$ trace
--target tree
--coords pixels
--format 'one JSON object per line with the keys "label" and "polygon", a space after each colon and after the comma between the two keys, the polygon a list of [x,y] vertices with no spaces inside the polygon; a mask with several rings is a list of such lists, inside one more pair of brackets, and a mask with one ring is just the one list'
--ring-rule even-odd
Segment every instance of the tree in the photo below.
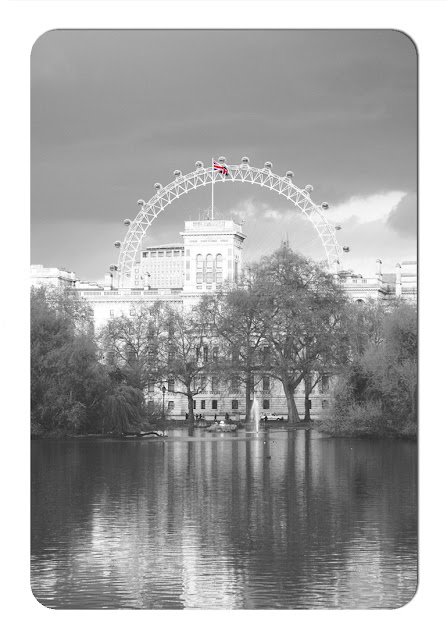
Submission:
{"label": "tree", "polygon": [[96,345],[93,339],[89,310],[83,302],[67,295],[66,291],[59,291],[49,288],[40,287],[31,289],[31,411],[33,432],[67,431],[79,433],[85,431],[98,421],[101,411],[102,400],[108,384],[107,375],[99,363]]}
{"label": "tree", "polygon": [[160,346],[164,333],[164,321],[163,306],[161,302],[156,302],[151,305],[133,305],[131,309],[131,315],[112,318],[101,330],[100,339],[103,351],[106,355],[108,363],[112,368],[111,374],[117,382],[125,382],[129,385],[142,391],[147,387],[149,382],[157,378],[159,366],[158,358]]}
{"label": "tree", "polygon": [[145,405],[144,396],[141,390],[125,385],[118,385],[104,398],[104,409],[102,421],[103,431],[122,434],[131,430],[135,427],[140,425],[145,420]]}
{"label": "tree", "polygon": [[320,372],[331,370],[339,364],[340,344],[346,334],[344,319],[347,300],[346,293],[334,279],[332,275],[315,262],[293,251],[285,243],[281,248],[252,266],[253,290],[260,300],[259,313],[259,332],[268,345],[269,358],[267,364],[271,375],[282,382],[288,406],[289,419],[293,424],[300,421],[294,397],[294,393],[300,382],[315,371]]}
{"label": "tree", "polygon": [[249,421],[252,405],[251,396],[254,392],[254,374],[264,371],[264,366],[262,354],[265,343],[262,332],[261,307],[262,301],[253,285],[250,269],[247,269],[242,275],[237,287],[229,284],[224,287],[214,296],[205,296],[202,302],[205,314],[208,319],[213,332],[219,341],[222,356],[216,366],[216,370],[223,379],[231,386],[235,380],[244,384],[246,413],[245,419]]}
{"label": "tree", "polygon": [[[364,310],[352,308],[351,358],[337,384],[334,395],[334,401],[328,419],[328,430],[347,435],[415,435],[417,414],[417,310],[414,304],[397,300],[390,304],[383,301],[370,301]],[[357,332],[361,333],[361,340],[359,343]],[[361,349],[356,348],[361,343]]]}
{"label": "tree", "polygon": [[188,401],[188,420],[191,425],[194,421],[194,397],[205,390],[207,382],[206,377],[211,371],[209,356],[205,356],[204,351],[209,333],[209,328],[198,307],[192,311],[178,310],[169,307],[164,310],[163,321],[165,332],[159,346],[157,379],[161,382],[168,385],[168,391],[186,396]]}

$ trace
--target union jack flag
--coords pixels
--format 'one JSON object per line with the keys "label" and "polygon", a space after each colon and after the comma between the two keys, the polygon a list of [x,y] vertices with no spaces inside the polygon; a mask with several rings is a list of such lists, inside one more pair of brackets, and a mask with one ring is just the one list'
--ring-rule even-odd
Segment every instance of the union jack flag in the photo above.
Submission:
{"label": "union jack flag", "polygon": [[217,163],[214,161],[214,170],[219,172],[223,174],[224,175],[228,175],[228,169],[223,165],[221,165]]}

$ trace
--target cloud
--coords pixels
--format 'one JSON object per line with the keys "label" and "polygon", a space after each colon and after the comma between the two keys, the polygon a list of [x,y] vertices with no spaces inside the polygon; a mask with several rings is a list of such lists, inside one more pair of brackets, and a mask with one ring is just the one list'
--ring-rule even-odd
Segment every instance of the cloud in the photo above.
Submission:
{"label": "cloud", "polygon": [[269,221],[286,222],[297,216],[297,209],[289,209],[283,210],[273,207],[268,203],[257,200],[253,197],[249,197],[238,202],[235,206],[230,208],[231,215],[247,221],[262,218]]}
{"label": "cloud", "polygon": [[367,196],[353,196],[348,200],[330,209],[330,219],[335,222],[342,222],[354,218],[358,218],[358,223],[363,224],[379,220],[386,221],[388,217],[400,202],[407,194],[402,191],[391,191],[389,192],[372,194]]}
{"label": "cloud", "polygon": [[415,236],[417,231],[417,197],[415,193],[408,193],[394,206],[389,214],[387,221],[387,225],[400,234],[398,235],[409,236]]}

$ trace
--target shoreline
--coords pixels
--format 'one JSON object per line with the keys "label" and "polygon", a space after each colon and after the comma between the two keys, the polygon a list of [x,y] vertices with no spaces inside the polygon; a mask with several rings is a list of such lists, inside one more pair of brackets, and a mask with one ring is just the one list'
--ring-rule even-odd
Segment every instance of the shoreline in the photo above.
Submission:
{"label": "shoreline", "polygon": [[[367,440],[378,439],[417,441],[417,435],[413,435],[399,434],[394,432],[390,433],[370,434],[362,432],[357,433],[353,432],[336,434],[325,429],[321,420],[303,421],[296,425],[290,425],[286,421],[261,423],[260,428],[263,430],[275,430],[280,429],[286,431],[298,431],[309,430],[316,431],[326,438],[349,438]],[[52,432],[47,434],[43,433],[31,433],[31,440],[124,440],[132,438],[144,440],[147,439],[165,439],[166,436],[162,437],[158,436],[142,436],[140,430],[133,433],[129,432],[125,434],[103,433],[73,434]],[[165,431],[181,430],[187,432],[192,426],[182,421],[167,421],[162,424],[154,425],[150,425],[150,429]],[[237,430],[246,428],[251,425],[239,422]],[[204,430],[209,426],[202,425],[200,426],[193,426],[193,429]],[[148,426],[144,425],[146,431]]]}

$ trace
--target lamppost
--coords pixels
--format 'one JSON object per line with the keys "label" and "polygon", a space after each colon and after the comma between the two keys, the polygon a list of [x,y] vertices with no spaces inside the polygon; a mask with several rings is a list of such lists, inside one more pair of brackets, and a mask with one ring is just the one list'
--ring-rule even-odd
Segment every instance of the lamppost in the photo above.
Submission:
{"label": "lamppost", "polygon": [[162,416],[164,419],[165,415],[165,398],[166,388],[163,384],[161,391],[162,390],[163,397],[162,412]]}

